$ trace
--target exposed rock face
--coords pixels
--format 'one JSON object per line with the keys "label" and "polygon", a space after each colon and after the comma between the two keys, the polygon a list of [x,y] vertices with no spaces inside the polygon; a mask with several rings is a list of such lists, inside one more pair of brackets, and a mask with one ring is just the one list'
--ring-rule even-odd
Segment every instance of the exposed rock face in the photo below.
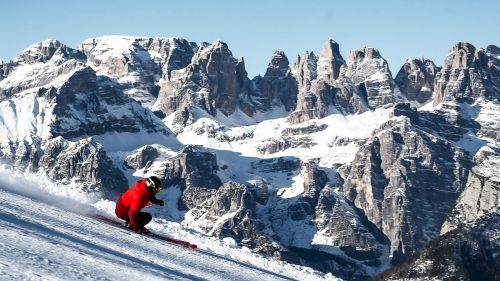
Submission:
{"label": "exposed rock face", "polygon": [[319,192],[325,187],[328,182],[328,178],[326,173],[318,168],[316,164],[312,162],[302,163],[301,168],[301,174],[304,181],[303,185],[304,189],[303,197],[307,199],[312,206],[317,205],[317,201],[319,196]]}
{"label": "exposed rock face", "polygon": [[308,136],[304,136],[302,137],[294,138],[294,137],[274,139],[275,138],[271,138],[256,147],[257,151],[262,154],[271,154],[291,148],[303,147],[307,148],[315,146],[317,143],[313,139]]}
{"label": "exposed rock face", "polygon": [[[332,272],[337,276],[357,280],[366,278],[366,273],[354,264],[363,263],[369,267],[377,267],[380,263],[387,248],[388,241],[381,232],[360,214],[346,200],[337,188],[328,185],[329,180],[325,172],[315,164],[310,162],[301,164],[300,176],[304,179],[303,186],[303,192],[298,196],[286,199],[287,196],[270,204],[271,212],[268,219],[281,244],[287,248],[288,252],[280,253],[280,258],[289,261],[315,267],[321,270]],[[317,256],[317,259],[311,259],[311,256]]]}
{"label": "exposed rock face", "polygon": [[[130,155],[125,159],[125,163],[127,167],[137,170],[148,168],[152,165],[155,160],[160,156],[160,152],[158,150],[155,146],[147,145],[138,150],[137,153]],[[154,174],[158,176],[158,173],[154,173]]]}
{"label": "exposed rock face", "polygon": [[[18,58],[2,66],[3,78],[0,83],[0,101],[27,90],[38,87],[46,87],[40,89],[41,92],[46,91],[53,84],[59,84],[63,81],[65,76],[70,75],[75,71],[83,68],[86,58],[84,54],[68,47],[55,40],[47,40],[35,44],[26,49]],[[10,75],[13,73],[17,75]]]}
{"label": "exposed rock face", "polygon": [[187,146],[176,156],[172,158],[170,163],[167,163],[165,171],[165,178],[172,183],[180,183],[183,190],[181,205],[185,206],[189,210],[199,205],[216,192],[216,190],[223,184],[216,173],[219,168],[214,154],[201,151],[195,147],[191,146]]}
{"label": "exposed rock face", "polygon": [[197,48],[197,45],[186,40],[174,38],[149,38],[114,36],[107,36],[88,39],[82,43],[81,48],[88,58],[88,65],[92,67],[98,74],[108,76],[123,87],[125,93],[144,105],[149,107],[158,97],[160,77],[168,81],[171,71],[184,68],[190,63],[194,53]]}
{"label": "exposed rock face", "polygon": [[341,66],[345,64],[345,61],[341,55],[339,49],[339,44],[332,40],[330,40],[325,43],[322,52],[317,62],[317,73],[318,79],[326,82],[330,84],[333,84],[335,80],[339,78]]}
{"label": "exposed rock face", "polygon": [[0,150],[0,158],[5,161],[20,169],[24,169],[33,173],[41,173],[46,175],[51,179],[63,184],[78,188],[84,192],[95,193],[102,196],[107,199],[116,200],[119,194],[128,188],[128,183],[122,171],[116,168],[102,147],[91,139],[85,139],[75,142],[69,142],[61,137],[57,137],[43,142],[38,138],[30,144],[28,142],[18,143],[12,143],[10,147],[10,151],[4,147]]}
{"label": "exposed rock face", "polygon": [[477,49],[472,45],[468,43],[459,43],[455,45],[446,59],[441,70],[436,77],[434,92],[434,103],[435,105],[443,101],[456,100],[471,103],[480,98],[487,99],[498,99],[500,91],[500,62],[499,55],[500,51],[497,46],[491,45],[485,49]]}
{"label": "exposed rock face", "polygon": [[179,153],[179,154],[171,159],[171,165],[167,165],[166,173],[166,177],[168,180],[177,181],[182,180],[184,188],[196,187],[209,188],[216,188],[222,185],[221,181],[217,175],[218,167],[215,154],[208,152],[202,151],[198,148],[194,146],[185,146]]}
{"label": "exposed rock face", "polygon": [[499,213],[493,213],[483,216],[471,226],[463,227],[453,230],[447,233],[431,242],[422,250],[400,265],[390,269],[373,280],[477,280],[492,281],[500,279],[500,274],[498,270],[500,267],[500,259],[497,258],[500,251],[500,241],[499,237],[500,231],[500,217]]}
{"label": "exposed rock face", "polygon": [[283,157],[278,158],[264,159],[259,161],[256,163],[252,163],[252,168],[257,168],[259,171],[267,173],[276,172],[286,172],[290,173],[300,168],[300,160],[294,158],[290,159]]}
{"label": "exposed rock face", "polygon": [[73,138],[82,136],[97,135],[112,131],[117,132],[138,132],[144,129],[148,132],[158,132],[168,135],[168,130],[160,126],[153,115],[134,101],[123,94],[118,86],[105,77],[97,77],[94,71],[88,67],[75,72],[57,92],[56,97],[51,97],[48,91],[48,98],[55,98],[55,106],[52,112],[56,118],[51,127],[51,131],[54,136],[62,136],[65,138]]}
{"label": "exposed rock face", "polygon": [[475,122],[479,123],[479,129],[476,134],[477,136],[491,141],[496,144],[496,147],[500,147],[500,132],[499,128],[500,120],[500,104],[496,102],[488,102],[473,107],[475,114],[472,116],[475,117]]}
{"label": "exposed rock face", "polygon": [[407,103],[399,103],[394,107],[393,114],[395,116],[405,116],[410,118],[412,124],[422,130],[430,134],[439,136],[450,141],[458,141],[463,138],[466,133],[470,131],[474,133],[478,131],[480,125],[466,113],[472,109],[466,104],[452,103],[447,103],[442,105],[441,109],[428,112],[426,111],[418,111]]}
{"label": "exposed rock face", "polygon": [[61,58],[68,59],[73,58],[82,61],[86,60],[85,54],[77,50],[68,47],[63,44],[57,40],[46,40],[37,43],[31,46],[24,51],[17,60],[18,63],[34,64],[39,62],[44,63],[48,62],[50,60],[55,56],[60,56]]}
{"label": "exposed rock face", "polygon": [[7,64],[6,64],[2,61],[0,59],[0,81],[4,79],[3,78],[7,76],[8,74],[8,68]]}
{"label": "exposed rock face", "polygon": [[101,146],[90,139],[85,139],[75,143],[71,144],[59,137],[51,140],[45,146],[43,155],[40,159],[39,164],[40,169],[49,175],[53,179],[63,183],[63,184],[76,183],[86,192],[98,192],[103,194],[105,198],[116,200],[119,194],[128,189],[128,183],[125,177],[121,171],[115,167]]}
{"label": "exposed rock face", "polygon": [[[345,65],[340,66],[337,71],[337,66],[344,60],[338,52],[338,45],[335,45],[338,53],[332,58],[324,54],[320,58],[318,62],[318,75],[317,79],[312,81],[310,87],[306,87],[308,91],[300,91],[295,111],[289,115],[289,123],[296,124],[316,118],[322,118],[334,112],[351,113],[359,113],[366,110],[366,99],[358,89],[345,74]],[[298,76],[298,80],[304,80],[304,77]],[[325,47],[329,52],[323,51],[329,54],[332,50]]]}
{"label": "exposed rock face", "polygon": [[161,86],[159,97],[154,107],[168,115],[175,112],[178,116],[178,122],[186,124],[188,121],[193,119],[191,107],[198,107],[215,116],[218,109],[224,114],[229,115],[235,111],[240,91],[240,81],[242,78],[237,76],[242,72],[241,67],[238,67],[238,61],[233,57],[231,52],[225,43],[217,40],[214,44],[200,48],[193,57],[191,64],[181,70],[175,70],[170,73],[170,79],[164,82]]}
{"label": "exposed rock face", "polygon": [[377,49],[365,47],[361,50],[354,50],[350,53],[346,72],[346,76],[350,78],[354,84],[359,86],[361,92],[366,96],[367,104],[370,109],[374,109],[384,105],[390,104],[398,100],[397,95],[399,91],[394,81],[388,64],[385,59],[383,59]]}
{"label": "exposed rock face", "polygon": [[298,84],[290,69],[288,59],[283,51],[276,51],[272,56],[272,57],[265,74],[263,77],[258,76],[252,80],[256,88],[249,99],[257,111],[268,111],[275,106],[284,106],[286,111],[290,111],[294,109],[297,102]]}
{"label": "exposed rock face", "polygon": [[310,120],[316,118],[321,118],[325,117],[330,113],[329,106],[334,104],[334,98],[338,90],[338,89],[322,81],[314,81],[313,89],[309,92],[305,93],[301,93],[298,98],[298,103],[295,111],[291,113],[288,119],[291,124],[296,124]]}
{"label": "exposed rock face", "polygon": [[431,239],[439,236],[439,230],[447,214],[464,187],[470,165],[467,152],[454,146],[449,142],[424,132],[418,127],[414,127],[407,116],[389,121],[380,127],[366,144],[361,147],[352,163],[344,184],[344,191],[347,198],[364,211],[369,220],[385,233],[391,241],[391,249],[396,259],[401,255],[411,254],[424,245]]}
{"label": "exposed rock face", "polygon": [[421,104],[429,102],[432,96],[434,86],[434,82],[436,75],[441,69],[435,65],[433,61],[421,59],[407,59],[406,61],[399,71],[396,76],[395,81],[399,88],[409,101],[416,101]]}
{"label": "exposed rock face", "polygon": [[457,228],[463,227],[464,225],[472,223],[481,216],[492,212],[496,212],[500,214],[500,156],[490,155],[472,168],[465,189],[461,194],[443,226],[441,232],[443,234]]}
{"label": "exposed rock face", "polygon": [[[367,278],[367,273],[359,267],[358,263],[362,263],[368,267],[378,267],[387,252],[388,242],[382,233],[348,203],[338,190],[327,186],[329,180],[327,174],[313,162],[299,164],[296,160],[279,158],[263,160],[255,164],[255,168],[264,173],[282,172],[295,173],[298,168],[304,180],[302,185],[303,191],[298,197],[282,198],[271,196],[266,184],[253,186],[231,182],[227,182],[221,188],[198,190],[198,203],[192,206],[186,217],[192,227],[198,228],[207,234],[221,237],[231,237],[242,244],[278,259],[315,267],[325,271],[333,271],[336,276],[350,277],[354,280]],[[311,259],[312,256],[322,257],[317,259]]]}
{"label": "exposed rock face", "polygon": [[[231,237],[239,242],[263,252],[267,252],[267,247],[272,247],[263,231],[266,225],[260,221],[256,212],[257,205],[259,200],[255,190],[256,187],[251,187],[243,184],[232,182],[227,182],[215,192],[207,200],[191,209],[187,216],[199,222],[194,224],[202,229],[209,235],[216,236],[222,238],[227,237]],[[223,216],[227,218],[222,221],[219,219]]]}
{"label": "exposed rock face", "polygon": [[367,97],[364,88],[354,84],[350,78],[346,76],[346,66],[344,65],[340,70],[340,76],[336,81],[335,86],[337,89],[334,97],[333,98],[333,103],[337,111],[345,114],[349,114],[362,113],[370,109],[368,105]]}
{"label": "exposed rock face", "polygon": [[318,57],[312,52],[307,52],[298,56],[297,59],[292,69],[292,73],[296,80],[298,84],[298,93],[306,93],[310,90],[312,83],[317,77],[317,67]]}
{"label": "exposed rock face", "polygon": [[[384,245],[388,247],[389,243],[388,238],[356,210],[353,206],[349,205],[339,191],[332,188],[324,188],[320,193],[315,215],[316,215],[315,223],[320,230],[319,235],[325,237],[328,241],[327,245],[339,245],[341,250],[343,250],[346,254],[352,258],[364,261],[367,265],[374,266],[378,263],[377,258],[383,257]],[[353,218],[359,223],[353,223]]]}
{"label": "exposed rock face", "polygon": [[282,133],[283,136],[306,135],[311,133],[318,132],[324,130],[329,126],[325,124],[317,125],[318,124],[313,124],[308,126],[302,127],[289,127],[283,130]]}
{"label": "exposed rock face", "polygon": [[[339,45],[331,39],[325,45],[321,56],[317,60],[316,67],[312,66],[315,59],[310,57],[308,53],[299,57],[294,70],[295,77],[299,82],[299,94],[296,109],[289,117],[290,123],[295,124],[317,118],[322,118],[332,113],[337,112],[346,114],[357,113],[387,105],[399,100],[400,93],[393,79],[387,63],[380,55],[378,51],[372,48],[365,48],[361,51],[353,50],[347,65],[339,52]],[[308,72],[304,70],[307,65]]]}

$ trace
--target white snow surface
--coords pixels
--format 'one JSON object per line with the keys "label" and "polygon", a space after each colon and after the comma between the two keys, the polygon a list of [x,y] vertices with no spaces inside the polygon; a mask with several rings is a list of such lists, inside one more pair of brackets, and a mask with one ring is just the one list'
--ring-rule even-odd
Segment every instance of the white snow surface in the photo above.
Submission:
{"label": "white snow surface", "polygon": [[[295,125],[291,125],[286,118],[276,118],[265,120],[256,124],[249,124],[238,112],[228,117],[218,113],[216,117],[200,118],[194,123],[186,127],[177,137],[181,143],[198,145],[218,151],[230,151],[244,157],[271,158],[289,156],[297,157],[304,161],[315,159],[320,159],[319,165],[330,168],[335,164],[344,164],[352,161],[359,147],[351,141],[347,144],[340,144],[336,142],[339,138],[348,138],[352,140],[363,140],[369,138],[374,130],[390,118],[390,109],[381,108],[374,111],[370,111],[360,114],[351,115],[333,114],[321,119],[315,119]],[[326,129],[305,135],[299,135],[292,137],[298,139],[307,136],[315,145],[308,147],[296,147],[270,154],[263,153],[259,147],[273,141],[279,141],[283,136],[282,131],[288,128],[303,128],[311,125],[326,125]],[[217,159],[224,159],[224,153],[217,153]],[[167,126],[174,130],[169,122],[170,116],[165,120]],[[209,135],[207,131],[215,131],[215,137]],[[251,137],[242,138],[246,134],[251,134]],[[201,128],[204,133],[200,134]]]}
{"label": "white snow surface", "polygon": [[12,171],[5,166],[0,166],[0,277],[6,280],[340,280],[329,274],[322,274],[311,269],[281,262],[252,253],[248,248],[240,248],[230,239],[220,240],[184,230],[178,224],[155,218],[147,227],[154,232],[186,240],[198,244],[200,250],[192,251],[145,236],[136,234],[122,228],[97,221],[91,215],[100,214],[112,217],[114,202],[100,200],[81,193],[71,187],[58,185],[40,176]]}

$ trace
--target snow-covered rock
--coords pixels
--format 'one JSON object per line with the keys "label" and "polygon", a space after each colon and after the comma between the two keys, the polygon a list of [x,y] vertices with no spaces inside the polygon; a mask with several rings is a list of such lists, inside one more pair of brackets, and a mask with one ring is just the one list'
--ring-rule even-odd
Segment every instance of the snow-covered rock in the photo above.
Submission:
{"label": "snow-covered rock", "polygon": [[496,212],[500,214],[500,156],[491,155],[472,168],[465,189],[457,200],[456,204],[448,216],[446,221],[443,226],[441,232],[443,234],[460,227],[472,223],[480,217],[491,212]]}
{"label": "snow-covered rock", "polygon": [[225,115],[229,115],[235,112],[240,92],[240,80],[241,70],[238,66],[238,60],[234,58],[226,43],[221,41],[217,41],[210,45],[205,45],[200,47],[193,57],[191,63],[184,68],[179,70],[173,70],[170,74],[170,78],[164,81],[160,85],[160,94],[153,108],[162,112],[166,115],[176,113],[176,122],[185,125],[192,122],[195,118],[192,111],[192,107],[199,107],[215,117],[218,109]]}
{"label": "snow-covered rock", "polygon": [[[409,61],[400,72],[400,92],[385,61],[377,50],[370,48],[352,52],[346,64],[335,41],[328,40],[320,57],[310,52],[300,55],[292,68],[284,52],[274,52],[264,76],[249,80],[243,58],[236,59],[224,42],[194,44],[182,39],[107,36],[85,40],[77,51],[55,40],[40,42],[26,49],[21,56],[9,62],[0,62],[0,159],[12,166],[46,176],[75,189],[112,198],[139,177],[158,175],[166,188],[158,196],[167,203],[166,209],[151,209],[155,218],[166,219],[154,227],[181,229],[187,233],[203,233],[205,239],[227,238],[223,244],[232,249],[246,249],[287,262],[309,266],[348,279],[365,279],[385,269],[404,255],[410,255],[438,236],[449,210],[455,206],[459,213],[469,211],[471,220],[498,207],[498,200],[489,201],[495,185],[484,171],[495,170],[500,140],[498,89],[499,49],[493,45],[467,55],[472,49],[464,45],[452,52],[435,80],[431,79],[437,69],[431,62]],[[443,103],[422,105],[431,88],[441,84]]]}
{"label": "snow-covered rock", "polygon": [[361,92],[363,92],[366,97],[368,107],[371,109],[390,104],[401,99],[399,90],[392,77],[387,61],[381,56],[379,51],[373,48],[365,47],[361,50],[352,50],[350,53],[347,65],[346,76],[350,78],[354,84],[359,85]]}
{"label": "snow-covered rock", "polygon": [[445,60],[441,70],[436,76],[433,101],[434,105],[438,104],[443,101],[456,100],[464,102],[472,103],[480,98],[491,100],[498,100],[500,91],[500,60],[498,57],[499,49],[497,46],[491,45],[484,49],[477,49],[471,44],[464,42],[460,42],[453,47]]}
{"label": "snow-covered rock", "polygon": [[93,68],[97,74],[109,77],[122,86],[125,93],[145,106],[150,106],[156,101],[160,88],[160,80],[168,80],[172,71],[184,68],[190,63],[194,53],[198,48],[196,44],[183,39],[173,38],[156,38],[121,36],[102,36],[104,37],[90,38],[83,41],[80,47],[82,52],[84,52],[88,58],[87,65]]}
{"label": "snow-covered rock", "polygon": [[[0,152],[2,159],[19,167],[26,167],[31,171],[46,174],[58,181],[80,185],[83,190],[100,192],[108,197],[114,197],[128,185],[123,173],[115,167],[106,152],[139,147],[152,139],[156,142],[177,149],[181,146],[173,135],[154,114],[123,93],[122,88],[115,82],[104,76],[98,76],[93,69],[85,65],[86,56],[81,52],[72,49],[53,39],[32,45],[18,58],[12,72],[0,82]],[[107,179],[110,173],[114,175],[112,180]],[[59,143],[58,148],[54,149],[54,143]],[[93,141],[86,141],[88,137],[93,137]],[[63,162],[51,163],[56,159]],[[133,133],[135,138],[129,138]]]}
{"label": "snow-covered rock", "polygon": [[385,233],[391,242],[391,250],[396,260],[402,255],[411,254],[439,235],[440,228],[445,219],[447,214],[464,187],[470,165],[467,152],[444,139],[425,132],[420,124],[405,116],[397,116],[381,126],[356,154],[355,158],[345,172],[344,190],[346,197],[365,213],[369,220]]}

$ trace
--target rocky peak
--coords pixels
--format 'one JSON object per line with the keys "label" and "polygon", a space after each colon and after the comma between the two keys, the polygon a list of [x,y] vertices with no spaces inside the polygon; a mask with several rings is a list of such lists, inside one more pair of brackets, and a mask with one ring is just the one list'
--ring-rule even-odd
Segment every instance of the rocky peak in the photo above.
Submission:
{"label": "rocky peak", "polygon": [[34,44],[27,48],[23,52],[15,61],[18,63],[33,64],[41,62],[45,63],[52,59],[53,57],[57,57],[63,60],[74,59],[84,62],[86,58],[85,54],[75,49],[73,49],[61,43],[60,41],[52,39],[48,39]]}
{"label": "rocky peak", "polygon": [[23,52],[20,56],[21,60],[29,64],[32,64],[38,62],[45,62],[49,60],[53,56],[57,49],[61,47],[62,45],[60,41],[52,39],[41,41],[32,45],[23,51]]}
{"label": "rocky peak", "polygon": [[373,109],[392,103],[395,101],[399,100],[399,90],[393,79],[387,61],[380,55],[379,51],[373,48],[365,47],[361,50],[354,50],[350,53],[346,71],[346,75],[358,88],[362,95],[366,97],[368,108]]}
{"label": "rocky peak", "polygon": [[190,63],[194,53],[194,49],[198,49],[195,44],[183,39],[173,38],[157,38],[122,36],[102,36],[104,37],[91,38],[83,41],[81,45],[81,50],[88,56],[88,61],[87,65],[91,67],[100,75],[107,76],[119,83],[124,89],[125,93],[137,101],[146,106],[151,106],[158,96],[159,89],[158,85],[160,78],[169,79],[172,71],[186,67]]}
{"label": "rocky peak", "polygon": [[486,52],[488,56],[495,57],[496,57],[497,60],[500,60],[499,55],[500,57],[500,48],[498,46],[492,45],[488,45],[486,48]]}
{"label": "rocky peak", "polygon": [[317,67],[318,57],[312,52],[307,52],[298,56],[296,61],[292,69],[293,76],[294,76],[298,83],[299,93],[304,93],[309,91],[311,86],[312,81],[317,78]]}
{"label": "rocky peak", "polygon": [[440,68],[435,65],[433,61],[421,58],[419,59],[407,59],[403,66],[401,68],[396,76],[395,81],[399,88],[409,101],[416,101],[423,105],[431,99],[434,86],[435,75],[440,71]]}
{"label": "rocky peak", "polygon": [[382,58],[379,51],[378,50],[371,47],[366,47],[365,45],[362,50],[358,50],[356,49],[351,51],[349,57],[349,63],[357,63],[361,62],[365,60],[369,60]]}
{"label": "rocky peak", "polygon": [[468,68],[473,66],[476,59],[476,48],[472,44],[465,42],[459,42],[453,47],[445,61],[444,66],[443,64],[443,69],[451,69]]}
{"label": "rocky peak", "polygon": [[269,63],[265,74],[264,77],[275,77],[277,78],[286,76],[289,72],[290,71],[288,58],[287,57],[283,51],[275,51],[272,56],[271,58],[271,62]]}
{"label": "rocky peak", "polygon": [[171,78],[160,84],[160,94],[153,108],[160,110],[166,115],[176,113],[176,122],[183,125],[187,124],[188,120],[193,120],[191,108],[198,107],[215,116],[219,109],[224,115],[230,115],[235,111],[240,93],[242,91],[240,83],[242,79],[241,75],[247,72],[242,69],[244,65],[233,57],[226,43],[221,41],[217,41],[210,45],[202,45],[194,55],[190,64],[183,69],[171,72]]}
{"label": "rocky peak", "polygon": [[281,51],[276,51],[273,54],[265,74],[263,77],[259,76],[255,77],[252,81],[251,90],[248,96],[245,97],[245,113],[251,107],[252,112],[259,111],[263,112],[271,110],[274,107],[284,106],[286,111],[290,111],[294,109],[296,105],[298,89],[297,79],[293,76],[292,71],[289,66],[289,62],[287,56]]}
{"label": "rocky peak", "polygon": [[165,79],[169,79],[172,70],[181,69],[185,67],[190,63],[193,56],[198,47],[195,43],[179,38],[143,38],[137,40],[137,44],[139,44],[151,54],[152,59],[162,65],[162,77]]}
{"label": "rocky peak", "polygon": [[339,44],[333,40],[329,40],[324,45],[320,56],[318,60],[318,79],[328,82],[334,81],[339,77],[340,73],[340,69],[343,64],[345,64],[345,61],[341,55],[339,49]]}
{"label": "rocky peak", "polygon": [[498,55],[494,55],[499,48],[490,44],[486,49],[476,49],[472,44],[460,42],[453,47],[444,62],[443,67],[436,77],[436,81],[434,91],[434,103],[435,105],[444,101],[450,101],[454,100],[471,103],[480,98],[489,99],[494,99],[500,97],[500,70],[499,72],[500,65]]}
{"label": "rocky peak", "polygon": [[248,74],[245,67],[245,62],[243,57],[239,57],[236,66],[236,72],[238,79],[240,85],[245,85],[242,88],[246,88],[245,86],[249,83]]}
{"label": "rocky peak", "polygon": [[167,164],[166,174],[166,178],[175,182],[178,181],[182,181],[182,187],[185,188],[196,187],[216,189],[222,185],[220,178],[216,174],[219,169],[217,164],[216,155],[212,153],[204,151],[198,147],[194,146],[185,146],[176,156],[171,159],[171,164]]}
{"label": "rocky peak", "polygon": [[350,53],[348,63],[347,74],[353,81],[356,84],[364,81],[374,74],[380,72],[385,75],[390,73],[388,64],[385,59],[382,58],[378,50],[370,47],[365,47],[361,50],[352,50]]}

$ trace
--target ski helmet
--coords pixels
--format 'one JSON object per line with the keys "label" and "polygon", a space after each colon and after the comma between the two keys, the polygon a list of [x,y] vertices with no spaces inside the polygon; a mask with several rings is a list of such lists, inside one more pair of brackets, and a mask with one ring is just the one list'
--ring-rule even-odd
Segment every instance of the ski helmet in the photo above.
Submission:
{"label": "ski helmet", "polygon": [[150,190],[156,193],[158,193],[162,188],[161,180],[159,178],[155,176],[151,176],[146,179],[146,185],[148,188]]}

